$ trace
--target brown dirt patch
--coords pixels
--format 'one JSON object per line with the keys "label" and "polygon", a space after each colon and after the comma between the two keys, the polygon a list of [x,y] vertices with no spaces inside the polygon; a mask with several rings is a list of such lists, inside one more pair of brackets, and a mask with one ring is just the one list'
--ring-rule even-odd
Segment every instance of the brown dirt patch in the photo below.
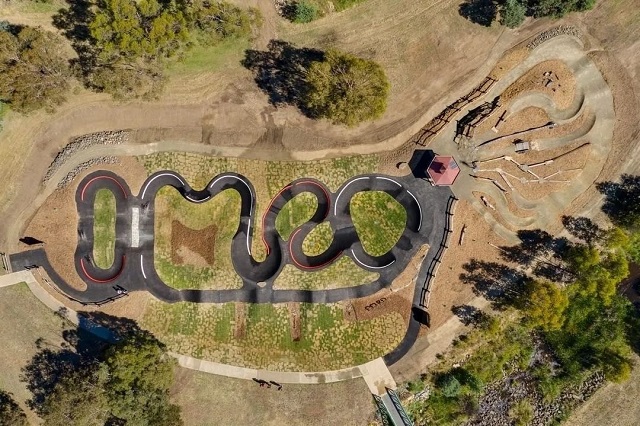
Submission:
{"label": "brown dirt patch", "polygon": [[410,316],[415,286],[415,279],[420,268],[421,263],[429,249],[428,245],[423,245],[419,249],[403,272],[394,280],[389,288],[380,291],[370,296],[352,300],[344,304],[345,318],[348,321],[365,320],[395,312],[399,313],[403,318],[404,322],[408,325]]}
{"label": "brown dirt patch", "polygon": [[576,90],[576,84],[574,75],[565,63],[559,60],[551,60],[542,62],[534,66],[511,85],[501,94],[501,102],[506,104],[514,100],[519,96],[525,93],[533,91],[543,93],[551,98],[559,109],[565,109],[570,106],[575,96]]}
{"label": "brown dirt patch", "polygon": [[[488,146],[493,150],[513,149],[513,144],[516,139],[533,140],[542,140],[555,138],[564,136],[577,131],[584,126],[589,125],[594,116],[586,110],[582,114],[567,122],[552,128],[546,127],[521,135],[509,137],[489,143]],[[508,119],[498,134],[489,131],[482,135],[487,138],[493,138],[501,135],[507,135],[519,131],[525,130],[539,125],[546,124],[546,122],[539,123],[543,118],[537,112],[529,111],[533,113],[533,119],[531,123],[526,115],[528,108]],[[538,148],[534,146],[534,151]]]}
{"label": "brown dirt patch", "polygon": [[233,333],[234,339],[242,339],[246,336],[247,314],[246,309],[247,305],[244,303],[237,302],[234,304],[235,308],[235,313]]}
{"label": "brown dirt patch", "polygon": [[[464,270],[463,266],[472,259],[490,262],[499,260],[499,251],[493,247],[489,243],[500,246],[507,244],[493,232],[490,226],[472,206],[466,201],[460,200],[457,204],[453,220],[453,232],[450,238],[449,248],[443,258],[443,262],[433,283],[429,309],[432,330],[440,326],[453,316],[452,307],[467,303],[474,297],[473,286],[463,282],[460,277]],[[464,243],[459,245],[460,234],[465,223],[466,225]]]}
{"label": "brown dirt patch", "polygon": [[302,338],[300,311],[300,303],[296,302],[290,302],[286,304],[289,312],[290,333],[293,341],[298,341]]}
{"label": "brown dirt patch", "polygon": [[532,52],[527,48],[525,43],[522,43],[508,50],[498,61],[491,72],[490,71],[489,76],[495,79],[499,79],[505,76],[509,72],[523,61]]}
{"label": "brown dirt patch", "polygon": [[215,258],[214,251],[217,229],[215,225],[211,225],[200,230],[195,230],[187,227],[177,220],[173,220],[171,224],[171,258],[173,263],[179,265],[187,264],[199,267],[213,266]]}

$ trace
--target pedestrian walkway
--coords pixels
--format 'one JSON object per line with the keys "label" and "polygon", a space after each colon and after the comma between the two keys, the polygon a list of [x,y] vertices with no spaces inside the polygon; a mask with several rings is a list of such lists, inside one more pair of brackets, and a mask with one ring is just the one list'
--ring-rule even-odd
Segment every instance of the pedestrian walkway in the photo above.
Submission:
{"label": "pedestrian walkway", "polygon": [[251,380],[254,378],[267,381],[273,381],[283,384],[312,384],[331,383],[353,379],[362,377],[361,366],[352,367],[339,370],[335,370],[319,372],[285,372],[273,371],[242,367],[212,362],[170,352],[170,355],[177,359],[180,366],[198,371],[240,379]]}

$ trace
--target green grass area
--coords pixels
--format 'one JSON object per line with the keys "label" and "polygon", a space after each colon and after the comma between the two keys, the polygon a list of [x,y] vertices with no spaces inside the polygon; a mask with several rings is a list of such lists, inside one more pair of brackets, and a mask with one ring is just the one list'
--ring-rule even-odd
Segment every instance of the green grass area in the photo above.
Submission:
{"label": "green grass area", "polygon": [[105,189],[101,189],[97,191],[94,203],[94,242],[93,255],[96,265],[101,268],[107,269],[113,264],[116,233],[115,227],[116,217],[116,202],[114,194],[109,190]]}
{"label": "green grass area", "polygon": [[[242,284],[240,277],[235,273],[230,256],[232,238],[237,230],[240,212],[240,195],[232,190],[225,190],[206,203],[196,204],[188,202],[173,187],[164,187],[157,193],[155,211],[155,253],[154,258],[156,269],[160,277],[170,286],[180,289],[218,289],[239,288]],[[199,259],[192,261],[184,258],[182,265],[172,261],[172,250],[179,250],[180,247],[172,247],[172,223],[175,219],[188,228],[195,230],[199,230],[211,225],[216,225],[216,241],[205,242],[213,245],[215,261],[213,265],[203,265]]]}
{"label": "green grass area", "polygon": [[308,234],[303,242],[302,248],[304,253],[309,256],[316,256],[326,251],[333,241],[333,231],[329,222],[322,222],[313,228],[313,230]]}
{"label": "green grass area", "polygon": [[387,193],[380,191],[366,191],[355,194],[350,202],[350,213],[356,230],[365,251],[372,256],[379,256],[388,252],[396,243],[405,229],[407,214],[403,206]]}
{"label": "green grass area", "polygon": [[186,52],[181,60],[170,63],[167,68],[167,75],[174,77],[178,77],[187,74],[206,72],[215,72],[225,68],[236,67],[239,62],[244,58],[244,51],[250,47],[249,39],[244,38],[233,38],[224,40],[213,46],[207,46],[197,45]]}
{"label": "green grass area", "polygon": [[334,6],[336,11],[342,11],[356,5],[365,1],[367,0],[332,0],[332,2]]}
{"label": "green grass area", "polygon": [[320,270],[312,272],[306,272],[298,269],[292,265],[286,265],[274,282],[274,289],[296,289],[315,290],[350,287],[371,282],[375,280],[380,276],[377,273],[369,272],[357,267],[349,257],[344,256],[329,266]]}
{"label": "green grass area", "polygon": [[[156,199],[156,266],[161,276],[167,278],[167,283],[177,288],[234,288],[240,281],[233,269],[230,254],[230,244],[239,220],[239,202],[228,197],[234,196],[239,198],[235,192],[229,191],[230,195],[218,195],[214,199],[198,205],[188,202],[172,189],[162,189]],[[318,179],[334,191],[351,177],[376,171],[379,159],[376,155],[357,156],[309,162],[264,161],[214,157],[190,153],[159,153],[138,158],[149,173],[167,169],[177,171],[196,189],[204,188],[213,177],[223,172],[237,172],[247,177],[255,188],[257,199],[256,218],[260,218],[271,200],[280,190],[301,176]],[[213,267],[196,270],[171,262],[171,220],[178,220],[190,229],[200,229],[210,225],[219,227],[216,238],[215,259]],[[288,203],[276,220],[277,230],[285,237],[315,212],[315,196],[300,194]],[[329,277],[313,272],[299,272],[306,277],[300,281],[303,288],[322,288],[327,285],[357,285],[361,269],[351,262],[342,262],[331,275],[348,277],[341,281],[321,282]],[[319,225],[305,240],[305,249],[323,251],[331,243],[332,235],[327,225]],[[266,251],[261,239],[262,227],[261,220],[255,220],[252,253],[258,261],[264,259]],[[231,285],[232,276],[237,279]]]}
{"label": "green grass area", "polygon": [[232,338],[234,332],[235,304],[214,305],[185,303],[167,304],[153,300],[145,310],[141,323],[169,346],[171,351],[208,360],[253,368],[299,371],[320,371],[342,368],[363,363],[385,354],[397,345],[403,337],[405,326],[401,316],[395,313],[364,321],[348,322],[344,320],[342,307],[338,304],[301,304],[299,310],[301,337],[297,342],[292,339],[289,308],[283,304],[252,304],[245,307],[246,322],[243,338]]}
{"label": "green grass area", "polygon": [[280,235],[284,240],[288,240],[293,230],[305,223],[312,217],[316,210],[318,205],[317,199],[312,193],[304,192],[296,196],[287,202],[277,215],[275,223],[276,229]]}
{"label": "green grass area", "polygon": [[31,0],[19,0],[15,2],[17,9],[24,13],[52,14],[56,12],[61,8],[68,6],[64,1],[58,0],[37,1]]}

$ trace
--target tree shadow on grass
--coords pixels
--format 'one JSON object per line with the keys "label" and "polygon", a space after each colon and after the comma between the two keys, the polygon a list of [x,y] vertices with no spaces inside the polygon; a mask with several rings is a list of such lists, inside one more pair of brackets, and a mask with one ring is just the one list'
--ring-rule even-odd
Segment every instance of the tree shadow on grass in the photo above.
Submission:
{"label": "tree shadow on grass", "polygon": [[524,285],[527,278],[523,273],[503,264],[495,262],[487,262],[473,259],[462,267],[466,271],[459,276],[463,283],[472,285],[476,295],[480,295],[493,303],[496,308],[501,308],[513,305],[518,297],[524,289]]}
{"label": "tree shadow on grass", "polygon": [[615,224],[624,228],[631,229],[640,229],[640,176],[625,174],[621,176],[620,182],[603,182],[596,185],[599,192],[605,196],[602,210],[610,219]]}
{"label": "tree shadow on grass", "polygon": [[324,52],[316,49],[306,48],[298,48],[287,42],[279,40],[271,40],[268,45],[267,51],[245,50],[245,58],[240,62],[244,67],[252,71],[255,76],[255,81],[259,88],[269,96],[269,101],[273,106],[293,105],[299,108],[301,112],[310,118],[314,118],[312,113],[306,106],[304,100],[309,87],[306,81],[306,73],[313,62],[324,60]]}
{"label": "tree shadow on grass", "polygon": [[484,26],[489,27],[496,18],[497,16],[497,8],[496,3],[492,0],[467,0],[459,5],[459,14],[471,22]]}

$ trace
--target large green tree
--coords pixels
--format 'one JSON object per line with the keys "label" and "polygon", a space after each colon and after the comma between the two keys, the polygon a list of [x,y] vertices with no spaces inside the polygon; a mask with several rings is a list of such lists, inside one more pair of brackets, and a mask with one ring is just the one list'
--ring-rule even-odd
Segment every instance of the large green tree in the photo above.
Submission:
{"label": "large green tree", "polygon": [[108,371],[97,363],[92,363],[88,365],[84,364],[75,369],[69,370],[55,385],[51,393],[44,399],[43,403],[38,409],[39,413],[47,426],[67,426],[72,425],[95,426],[103,426],[111,417],[105,386]]}
{"label": "large green tree", "polygon": [[255,27],[259,26],[261,22],[260,12],[252,8],[245,10],[234,5],[224,1],[218,2],[214,2],[206,0],[193,0],[189,9],[189,19],[193,24],[197,40],[204,45],[210,45],[229,38],[249,37]]}
{"label": "large green tree", "polygon": [[[29,371],[37,373],[28,387],[41,398],[31,402],[47,425],[57,426],[80,425],[97,425],[173,426],[182,425],[179,407],[169,401],[169,389],[174,379],[175,360],[166,353],[165,347],[148,333],[139,330],[128,333],[119,343],[113,344],[97,354],[86,355],[76,354],[61,354],[59,361],[52,352],[43,357],[34,357],[36,364],[29,367]],[[72,364],[65,364],[65,368],[50,368],[49,363],[54,367],[69,356],[80,357]],[[46,375],[46,380],[42,380],[40,371],[54,372]],[[39,385],[46,388],[38,390]]]}
{"label": "large green tree", "polygon": [[585,11],[593,8],[596,0],[530,0],[530,6],[532,9],[535,17],[543,17],[547,16],[556,17],[561,17],[568,13],[578,11]]}
{"label": "large green tree", "polygon": [[64,101],[68,90],[70,73],[67,60],[60,55],[61,47],[60,40],[53,34],[34,27],[24,27],[15,35],[7,30],[0,30],[0,101],[8,104],[16,111],[27,113],[42,108],[52,109]]}
{"label": "large green tree", "polygon": [[308,90],[305,96],[305,104],[313,116],[330,119],[333,123],[354,126],[364,121],[378,118],[385,112],[390,86],[383,69],[377,63],[335,50],[328,50],[325,54],[324,60],[313,62],[308,70],[306,78],[308,85]]}
{"label": "large green tree", "polygon": [[108,63],[118,59],[156,58],[170,56],[175,53],[188,38],[188,25],[184,12],[184,6],[174,1],[143,0],[139,1],[129,0],[101,0],[92,21],[89,25],[89,30],[99,51],[99,59]]}
{"label": "large green tree", "polygon": [[173,381],[174,375],[175,360],[166,353],[164,346],[147,334],[139,334],[121,343],[108,349],[105,355],[105,362],[109,372],[109,376],[106,387],[112,413],[117,417],[123,419],[132,424],[165,425],[176,425],[181,424],[179,408],[169,403],[169,389]]}
{"label": "large green tree", "polygon": [[528,284],[528,291],[525,292],[521,304],[527,321],[531,327],[539,328],[545,331],[558,330],[563,326],[564,320],[564,313],[569,304],[567,295],[563,288],[556,284],[546,281],[534,281]]}

